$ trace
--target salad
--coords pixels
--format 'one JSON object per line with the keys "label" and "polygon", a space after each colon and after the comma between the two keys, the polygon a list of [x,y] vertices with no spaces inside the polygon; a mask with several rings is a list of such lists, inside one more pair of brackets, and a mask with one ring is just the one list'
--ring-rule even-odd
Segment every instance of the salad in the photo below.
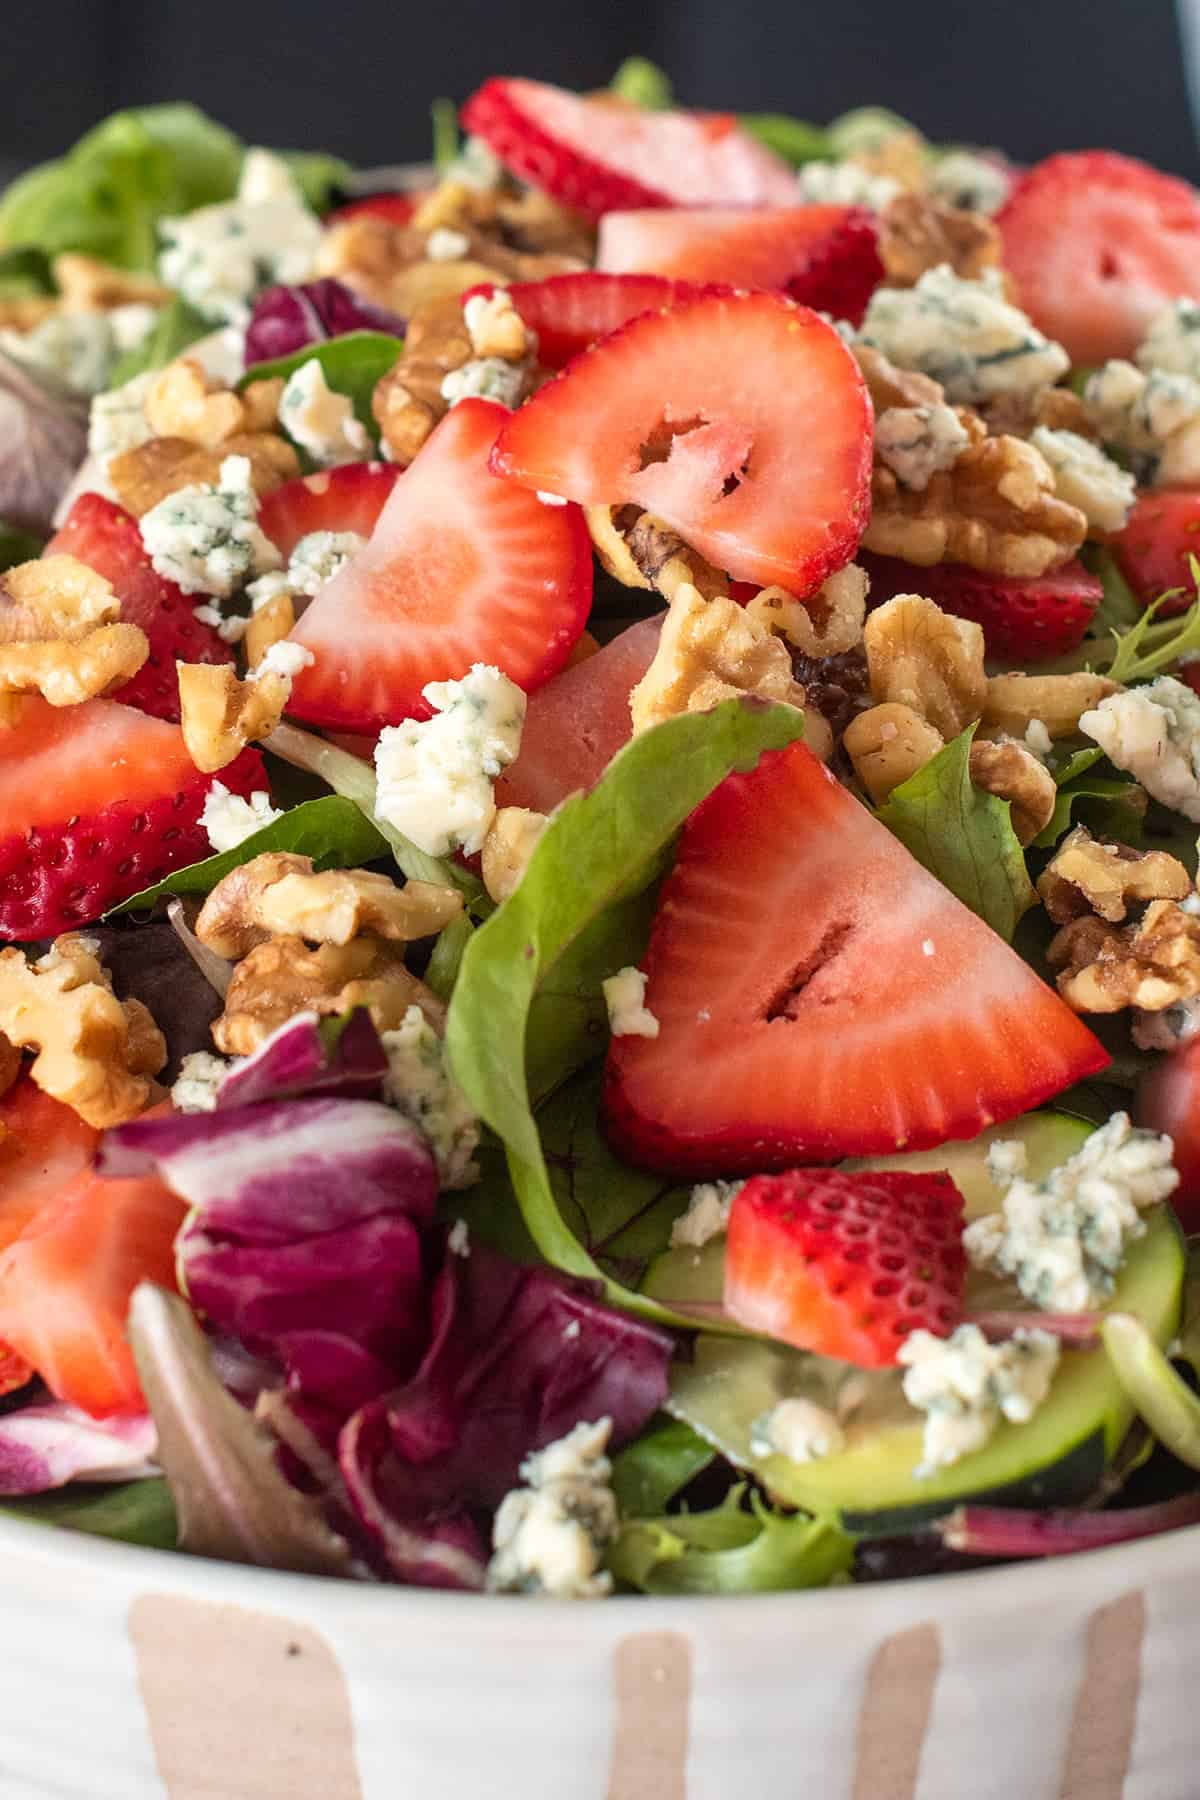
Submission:
{"label": "salad", "polygon": [[499,77],[436,115],[434,167],[358,174],[335,158],[250,148],[184,105],[121,113],[0,197],[0,1502],[18,1514],[116,1538],[348,1578],[558,1597],[793,1589],[1081,1550],[1200,1521],[1200,1334],[1186,1232],[1200,1228],[1200,566],[1200,195],[1176,178],[1102,150],[1020,167],[990,148],[941,146],[877,107],[832,124],[688,112],[639,58],[601,95]]}

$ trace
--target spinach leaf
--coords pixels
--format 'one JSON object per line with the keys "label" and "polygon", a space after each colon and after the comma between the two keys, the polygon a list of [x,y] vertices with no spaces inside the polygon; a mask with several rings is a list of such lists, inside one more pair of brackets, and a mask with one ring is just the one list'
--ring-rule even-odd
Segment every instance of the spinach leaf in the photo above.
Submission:
{"label": "spinach leaf", "polygon": [[279,151],[280,155],[310,209],[319,214],[329,210],[338,194],[352,174],[351,166],[342,159],[327,152],[293,151]]}
{"label": "spinach leaf", "polygon": [[1095,747],[1076,752],[1054,771],[1059,789],[1051,819],[1033,841],[1032,848],[1052,848],[1076,821],[1077,808],[1083,819],[1095,832],[1124,843],[1140,843],[1147,804],[1146,793],[1137,783],[1092,773],[1095,765],[1103,759],[1103,753]]}
{"label": "spinach leaf", "polygon": [[141,891],[114,909],[114,916],[146,910],[164,896],[179,894],[208,894],[227,873],[267,851],[287,851],[312,857],[316,869],[356,867],[388,854],[388,845],[354,802],[331,795],[298,805],[233,848],[177,870],[152,887]]}
{"label": "spinach leaf", "polygon": [[828,160],[835,155],[827,130],[814,124],[784,115],[767,113],[739,116],[739,125],[779,156],[796,167],[813,160]]}
{"label": "spinach leaf", "polygon": [[[765,750],[783,747],[803,734],[803,717],[793,709],[734,699],[707,713],[676,717],[637,737],[618,754],[594,789],[566,799],[540,840],[520,885],[467,945],[449,1011],[445,1041],[455,1075],[477,1113],[504,1141],[512,1183],[532,1238],[549,1263],[579,1276],[595,1277],[603,1272],[558,1205],[531,1106],[527,1053],[544,1082],[580,1063],[592,1041],[591,1022],[579,1005],[579,963],[573,971],[575,989],[542,1009],[538,1036],[555,1045],[552,1058],[531,1041],[531,1008],[539,994],[551,995],[568,954],[590,960],[589,979],[601,961],[591,930],[606,938],[603,916],[641,894],[661,874],[676,833],[700,801],[732,770],[751,768]],[[609,1281],[609,1292],[636,1309],[661,1317],[663,1309]]]}
{"label": "spinach leaf", "polygon": [[609,85],[610,92],[620,99],[647,110],[667,110],[673,106],[673,94],[671,82],[665,71],[643,56],[630,56],[623,61]]}
{"label": "spinach leaf", "polygon": [[1082,560],[1101,581],[1103,596],[1089,627],[1089,637],[1103,637],[1110,633],[1125,631],[1137,624],[1144,610],[1133,594],[1111,551],[1103,547],[1086,547]]}
{"label": "spinach leaf", "polygon": [[464,912],[447,924],[438,935],[424,975],[425,982],[444,1003],[449,1001],[457,978],[462,958],[473,931],[471,919]]}
{"label": "spinach leaf", "polygon": [[744,1487],[737,1487],[721,1507],[706,1512],[627,1520],[607,1558],[608,1566],[621,1583],[650,1594],[763,1592],[820,1587],[848,1574],[853,1554],[853,1541],[831,1521],[776,1511],[752,1493],[749,1510],[743,1510]]}
{"label": "spinach leaf", "polygon": [[661,1416],[643,1434],[613,1457],[612,1485],[622,1515],[629,1517],[661,1514],[676,1495],[715,1460],[715,1450],[685,1422]]}
{"label": "spinach leaf", "polygon": [[49,260],[44,251],[30,246],[0,249],[0,297],[11,299],[45,297],[55,294],[55,285]]}
{"label": "spinach leaf", "polygon": [[118,359],[110,374],[109,386],[118,387],[141,374],[165,367],[200,338],[210,333],[213,326],[176,295],[161,311],[152,329],[141,343]]}
{"label": "spinach leaf", "polygon": [[163,1478],[148,1478],[105,1487],[76,1486],[32,1498],[0,1502],[0,1512],[33,1522],[62,1527],[124,1542],[165,1549],[175,1548],[177,1541],[176,1514],[169,1487]]}
{"label": "spinach leaf", "polygon": [[38,559],[42,552],[44,541],[22,528],[0,520],[0,572],[26,561]]}
{"label": "spinach leaf", "polygon": [[976,726],[971,726],[893,793],[876,814],[920,863],[1009,942],[1020,918],[1037,901],[1012,824],[1010,803],[975,787],[970,778],[969,753]]}
{"label": "spinach leaf", "polygon": [[[385,333],[354,331],[321,343],[308,345],[286,357],[252,365],[237,384],[239,391],[252,381],[280,377],[285,379],[309,360],[314,359],[321,365],[328,387],[352,400],[358,421],[378,440],[378,426],[371,410],[371,398],[377,382],[392,368],[403,349],[403,340]],[[281,422],[286,430],[286,417]]]}

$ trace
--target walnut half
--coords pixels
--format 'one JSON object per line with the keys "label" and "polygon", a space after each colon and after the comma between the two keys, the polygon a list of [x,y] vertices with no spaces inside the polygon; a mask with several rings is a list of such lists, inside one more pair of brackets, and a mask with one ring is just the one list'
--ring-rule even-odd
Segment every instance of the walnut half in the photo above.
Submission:
{"label": "walnut half", "polygon": [[340,1014],[365,1005],[380,1032],[397,1029],[410,1005],[418,1004],[436,1030],[442,1030],[446,1011],[433,993],[405,966],[401,947],[364,936],[344,945],[326,943],[313,946],[294,936],[279,936],[260,941],[235,968],[225,995],[224,1011],[212,1028],[216,1047],[227,1055],[249,1055],[275,1030],[300,1012],[314,1011],[321,1015]]}
{"label": "walnut half", "polygon": [[360,869],[314,872],[311,858],[284,852],[268,852],[231,871],[209,894],[194,924],[197,938],[220,956],[238,959],[272,936],[292,936],[312,942],[343,946],[362,934],[405,944],[434,934],[462,911],[462,897],[456,888],[414,880],[400,887],[383,875]]}
{"label": "walnut half", "polygon": [[1091,913],[1114,924],[1125,920],[1131,906],[1158,899],[1181,900],[1192,891],[1192,883],[1185,866],[1167,852],[1141,852],[1123,845],[1097,841],[1084,826],[1077,826],[1063,840],[1036,885],[1050,918],[1060,925]]}
{"label": "walnut half", "polygon": [[1046,949],[1049,966],[1060,971],[1057,978],[1058,989],[1069,1006],[1080,1013],[1112,1013],[1131,1007],[1155,1013],[1200,993],[1200,922],[1171,900],[1154,900],[1138,923],[1119,927],[1090,914],[1063,925]]}

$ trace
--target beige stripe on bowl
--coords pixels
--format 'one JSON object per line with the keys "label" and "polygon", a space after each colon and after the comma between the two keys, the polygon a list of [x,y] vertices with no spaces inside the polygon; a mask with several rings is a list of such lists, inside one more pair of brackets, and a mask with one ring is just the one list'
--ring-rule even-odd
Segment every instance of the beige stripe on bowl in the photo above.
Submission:
{"label": "beige stripe on bowl", "polygon": [[362,1800],[348,1695],[342,1671],[327,1642],[308,1626],[231,1605],[215,1605],[167,1595],[147,1595],[133,1601],[127,1626],[159,1772],[169,1800],[271,1800]]}
{"label": "beige stripe on bowl", "polygon": [[686,1800],[686,1786],[692,1657],[690,1640],[680,1633],[639,1633],[620,1640],[614,1652],[614,1726],[608,1800]]}
{"label": "beige stripe on bowl", "polygon": [[1060,1800],[1121,1800],[1129,1767],[1141,1680],[1142,1649],[1145,1632],[1145,1604],[1142,1594],[1129,1594],[1092,1613],[1087,1629],[1085,1666],[1073,1713]]}
{"label": "beige stripe on bowl", "polygon": [[915,1800],[921,1754],[929,1723],[941,1657],[940,1637],[934,1624],[925,1624],[889,1637],[876,1651],[869,1666],[858,1722],[856,1764],[851,1800]]}

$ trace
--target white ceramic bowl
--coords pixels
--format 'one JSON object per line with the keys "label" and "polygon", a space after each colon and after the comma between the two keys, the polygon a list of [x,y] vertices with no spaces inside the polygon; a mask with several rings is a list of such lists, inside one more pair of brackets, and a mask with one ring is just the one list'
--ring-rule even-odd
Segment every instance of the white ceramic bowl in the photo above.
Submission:
{"label": "white ceramic bowl", "polygon": [[1200,1787],[1200,1528],[1122,1548],[1014,1569],[797,1595],[560,1603],[360,1587],[113,1545],[17,1522],[0,1521],[0,1793],[4,1800],[761,1800],[1196,1800]]}

